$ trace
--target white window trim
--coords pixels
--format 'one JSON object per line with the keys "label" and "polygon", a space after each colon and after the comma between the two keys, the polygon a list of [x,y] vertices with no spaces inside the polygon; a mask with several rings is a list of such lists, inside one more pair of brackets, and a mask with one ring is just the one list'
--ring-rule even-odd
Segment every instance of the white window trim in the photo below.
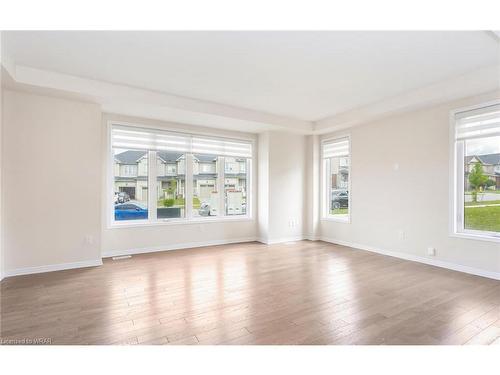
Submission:
{"label": "white window trim", "polygon": [[[253,208],[254,191],[253,186],[253,162],[256,156],[255,140],[251,138],[222,136],[218,134],[188,130],[176,129],[168,129],[158,126],[117,121],[109,120],[107,123],[107,139],[106,143],[108,159],[106,171],[106,187],[107,191],[106,210],[106,217],[107,229],[127,228],[138,227],[172,225],[178,225],[225,222],[235,222],[254,221]],[[224,204],[224,185],[225,177],[224,168],[220,169],[218,180],[222,186],[220,204],[219,212],[223,215],[203,218],[192,216],[192,206],[186,202],[192,202],[192,186],[193,178],[192,157],[192,153],[186,153],[185,178],[185,218],[159,219],[156,218],[156,195],[157,181],[155,172],[157,168],[156,163],[156,158],[148,157],[148,210],[149,216],[148,220],[114,221],[114,155],[112,145],[112,127],[115,125],[123,125],[133,127],[176,132],[187,134],[246,141],[251,143],[252,149],[252,157],[247,159],[246,215],[226,215]],[[155,151],[148,151],[150,156]]]}
{"label": "white window trim", "polygon": [[[320,145],[320,161],[321,165],[320,169],[321,179],[321,187],[320,185],[321,197],[320,204],[321,220],[326,221],[337,222],[349,224],[351,223],[352,212],[351,208],[352,196],[352,191],[351,187],[352,181],[352,176],[351,172],[352,166],[352,156],[351,137],[350,133],[348,133],[322,139]],[[349,176],[348,187],[348,215],[340,217],[337,215],[333,215],[329,214],[329,209],[328,209],[330,201],[329,194],[329,184],[326,177],[327,173],[325,165],[325,161],[323,157],[324,143],[325,143],[348,138],[349,148],[349,161],[348,172]]]}
{"label": "white window trim", "polygon": [[449,186],[449,236],[452,237],[493,242],[500,243],[500,233],[485,231],[469,230],[464,228],[464,190],[464,166],[462,161],[464,157],[463,142],[457,142],[455,132],[456,121],[455,118],[458,113],[474,110],[493,105],[500,105],[500,100],[496,100],[488,102],[461,108],[450,111],[449,124],[449,149],[450,153],[449,162],[450,175]]}

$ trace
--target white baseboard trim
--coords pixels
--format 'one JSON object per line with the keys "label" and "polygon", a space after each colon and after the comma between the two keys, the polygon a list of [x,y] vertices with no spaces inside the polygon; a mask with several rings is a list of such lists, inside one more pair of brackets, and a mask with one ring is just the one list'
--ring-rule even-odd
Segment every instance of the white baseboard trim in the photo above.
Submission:
{"label": "white baseboard trim", "polygon": [[321,240],[327,242],[344,246],[352,247],[353,248],[377,253],[398,258],[443,268],[475,275],[493,279],[500,280],[500,273],[476,268],[454,263],[424,257],[406,253],[386,250],[362,244],[354,243],[321,236]]}
{"label": "white baseboard trim", "polygon": [[58,271],[72,269],[98,266],[102,265],[102,259],[97,259],[95,260],[83,261],[68,263],[30,267],[14,269],[10,270],[6,270],[3,275],[5,278],[15,276],[40,273]]}
{"label": "white baseboard trim", "polygon": [[310,235],[306,235],[302,238],[305,240],[313,241],[317,241],[321,240],[321,237]]}
{"label": "white baseboard trim", "polygon": [[269,239],[261,238],[257,239],[257,241],[268,245],[281,243],[290,242],[300,241],[304,239],[304,237],[302,236],[294,236],[292,237],[288,237]]}
{"label": "white baseboard trim", "polygon": [[148,247],[140,248],[136,248],[120,250],[114,250],[104,251],[102,254],[102,258],[107,258],[116,256],[131,255],[155,252],[195,248],[228,244],[251,242],[257,241],[257,237],[248,237],[242,238],[220,240],[195,242],[170,245]]}

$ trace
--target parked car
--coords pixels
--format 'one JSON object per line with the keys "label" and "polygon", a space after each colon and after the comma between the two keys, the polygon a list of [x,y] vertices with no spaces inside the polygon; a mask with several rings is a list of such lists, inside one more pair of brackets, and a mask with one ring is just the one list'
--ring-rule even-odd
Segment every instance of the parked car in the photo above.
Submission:
{"label": "parked car", "polygon": [[198,211],[199,215],[202,216],[211,216],[210,212],[211,210],[210,204],[205,202],[202,202]]}
{"label": "parked car", "polygon": [[131,220],[148,219],[148,210],[146,206],[138,202],[126,202],[128,203],[115,204],[115,221],[124,220]]}
{"label": "parked car", "polygon": [[[213,210],[214,211],[211,207],[209,203],[205,202],[202,202],[198,211],[199,215],[202,216],[212,216],[217,214],[213,214]],[[241,214],[246,214],[246,204],[244,201],[241,205]]]}
{"label": "parked car", "polygon": [[114,195],[114,204],[123,203],[130,201],[130,196],[125,192],[115,192]]}
{"label": "parked car", "polygon": [[347,208],[349,199],[347,190],[336,190],[332,192],[331,209]]}

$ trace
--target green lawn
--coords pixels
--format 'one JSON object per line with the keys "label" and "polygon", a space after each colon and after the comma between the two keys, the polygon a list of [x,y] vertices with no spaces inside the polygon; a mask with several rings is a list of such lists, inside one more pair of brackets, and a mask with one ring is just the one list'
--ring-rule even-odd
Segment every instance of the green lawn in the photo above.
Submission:
{"label": "green lawn", "polygon": [[348,208],[340,208],[338,209],[332,209],[331,212],[332,215],[344,215],[348,214]]}
{"label": "green lawn", "polygon": [[[173,208],[174,207],[179,207],[180,205],[182,208],[185,204],[185,199],[183,198],[178,198],[174,200]],[[199,209],[201,201],[197,198],[193,198],[193,208],[197,209],[198,207]],[[160,207],[165,207],[164,204],[165,199],[160,199],[159,201],[158,199],[157,206]]]}
{"label": "green lawn", "polygon": [[472,206],[483,205],[500,204],[500,200],[495,200],[491,201],[485,201],[471,202],[467,202],[466,201],[465,206]]}
{"label": "green lawn", "polygon": [[494,207],[489,207],[465,208],[465,228],[473,230],[482,230],[487,231],[500,232],[500,206],[492,206]]}

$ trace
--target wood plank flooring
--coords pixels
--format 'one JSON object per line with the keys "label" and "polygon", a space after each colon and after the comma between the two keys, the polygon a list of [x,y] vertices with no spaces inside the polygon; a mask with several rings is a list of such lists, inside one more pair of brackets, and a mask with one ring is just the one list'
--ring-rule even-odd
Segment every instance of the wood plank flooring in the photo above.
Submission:
{"label": "wood plank flooring", "polygon": [[72,270],[8,278],[1,282],[1,340],[3,344],[34,342],[57,344],[339,344],[500,344],[500,281],[479,277],[323,242],[300,241],[295,243],[269,245],[246,243],[137,255],[125,260],[105,259],[102,267]]}

